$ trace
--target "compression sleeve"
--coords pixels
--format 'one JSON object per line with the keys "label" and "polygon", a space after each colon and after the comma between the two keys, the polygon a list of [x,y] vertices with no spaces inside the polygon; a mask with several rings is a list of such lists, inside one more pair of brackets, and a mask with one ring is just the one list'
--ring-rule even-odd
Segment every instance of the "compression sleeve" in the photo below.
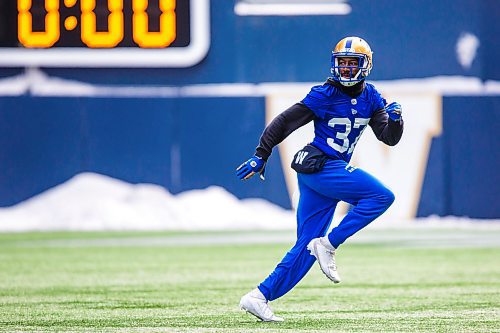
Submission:
{"label": "compression sleeve", "polygon": [[384,109],[380,109],[373,114],[369,123],[372,129],[378,140],[379,140],[390,146],[396,145],[400,140],[402,136],[404,124],[403,123],[403,118],[399,121],[394,121],[390,120],[388,115]]}
{"label": "compression sleeve", "polygon": [[267,161],[272,152],[273,147],[274,147],[280,143],[290,134],[297,129],[308,123],[315,118],[315,114],[305,105],[302,103],[297,103],[292,106],[277,116],[265,129],[262,135],[261,135],[259,144],[256,149],[256,155]]}

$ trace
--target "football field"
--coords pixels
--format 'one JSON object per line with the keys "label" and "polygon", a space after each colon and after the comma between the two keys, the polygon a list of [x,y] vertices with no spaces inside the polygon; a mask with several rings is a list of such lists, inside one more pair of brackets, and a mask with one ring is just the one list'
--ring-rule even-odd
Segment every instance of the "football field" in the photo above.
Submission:
{"label": "football field", "polygon": [[293,231],[176,233],[172,232],[63,232],[0,234],[0,331],[143,332],[500,332],[500,233],[498,228],[494,230],[423,231],[419,230],[395,231],[372,231],[344,246],[338,253],[338,263],[343,282],[336,286],[324,277],[316,264],[303,281],[290,293],[272,303],[275,313],[285,318],[284,323],[264,323],[238,309],[239,298],[251,289],[272,270],[293,242]]}

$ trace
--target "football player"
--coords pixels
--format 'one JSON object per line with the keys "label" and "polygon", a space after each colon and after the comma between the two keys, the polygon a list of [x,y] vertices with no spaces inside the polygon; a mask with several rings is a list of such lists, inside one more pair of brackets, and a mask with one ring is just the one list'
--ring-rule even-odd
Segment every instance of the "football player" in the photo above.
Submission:
{"label": "football player", "polygon": [[[286,294],[304,277],[316,260],[326,277],[335,283],[341,282],[335,259],[335,252],[346,240],[385,212],[394,201],[394,194],[373,176],[358,168],[349,165],[354,148],[365,128],[369,125],[378,139],[391,147],[399,142],[403,132],[402,106],[395,102],[388,104],[371,83],[365,81],[373,66],[372,51],[367,42],[358,37],[348,37],[341,40],[333,50],[331,60],[331,77],[322,85],[314,86],[302,101],[292,106],[276,117],[265,129],[253,156],[237,168],[237,176],[244,181],[259,172],[262,178],[266,163],[274,147],[284,140],[290,133],[313,120],[315,135],[313,141],[295,155],[292,166],[297,172],[300,197],[297,209],[297,241],[270,275],[253,290],[241,298],[240,307],[263,321],[283,321],[274,314],[268,303]],[[338,201],[346,202],[354,206],[337,226],[327,234]]]}

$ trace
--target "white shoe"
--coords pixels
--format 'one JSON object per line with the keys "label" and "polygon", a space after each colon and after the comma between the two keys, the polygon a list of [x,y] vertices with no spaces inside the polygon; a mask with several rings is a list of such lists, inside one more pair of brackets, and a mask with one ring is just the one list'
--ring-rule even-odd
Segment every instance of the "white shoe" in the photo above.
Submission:
{"label": "white shoe", "polygon": [[270,307],[267,300],[257,287],[245,295],[241,298],[240,303],[240,308],[251,314],[255,316],[261,320],[267,322],[281,322],[285,320],[280,317],[275,316]]}
{"label": "white shoe", "polygon": [[321,269],[328,278],[335,283],[340,283],[341,279],[337,271],[336,263],[335,258],[335,250],[323,245],[320,238],[316,238],[311,240],[307,246],[307,248],[313,256],[317,259]]}

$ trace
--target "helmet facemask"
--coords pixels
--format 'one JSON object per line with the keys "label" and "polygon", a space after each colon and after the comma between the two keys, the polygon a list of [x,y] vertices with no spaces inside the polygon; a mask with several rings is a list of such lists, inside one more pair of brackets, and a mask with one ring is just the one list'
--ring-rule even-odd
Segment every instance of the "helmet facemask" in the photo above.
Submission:
{"label": "helmet facemask", "polygon": [[[367,56],[363,54],[349,53],[338,53],[332,52],[332,63],[331,72],[333,75],[335,80],[345,86],[352,86],[361,81],[365,79],[368,75],[370,71],[368,67],[369,63]],[[355,58],[359,61],[357,66],[348,66],[339,64],[339,58]],[[344,69],[349,69],[350,75],[347,77],[342,76],[341,71]],[[353,73],[356,69],[358,70],[354,76]]]}

